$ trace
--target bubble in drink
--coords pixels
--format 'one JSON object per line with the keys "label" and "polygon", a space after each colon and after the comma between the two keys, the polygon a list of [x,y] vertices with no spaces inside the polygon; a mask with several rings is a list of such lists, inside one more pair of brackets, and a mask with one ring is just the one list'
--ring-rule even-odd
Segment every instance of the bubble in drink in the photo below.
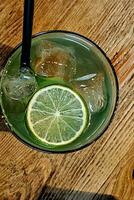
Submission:
{"label": "bubble in drink", "polygon": [[25,71],[21,71],[18,75],[6,75],[4,80],[3,81],[3,91],[6,96],[10,99],[15,100],[21,100],[26,98],[27,100],[27,102],[32,95],[33,95],[37,88],[37,85],[35,77],[31,73],[29,70],[23,70]]}
{"label": "bubble in drink", "polygon": [[94,113],[98,112],[103,108],[105,107],[106,102],[105,87],[104,80],[104,76],[100,73],[98,74],[91,74],[81,77],[78,78],[73,81],[73,84],[77,91],[82,95],[85,100],[87,104],[89,109]]}
{"label": "bubble in drink", "polygon": [[55,42],[46,41],[42,41],[42,44],[36,48],[36,58],[33,62],[32,65],[35,73],[38,75],[49,77],[59,77],[65,80],[69,80],[73,78],[75,76],[76,72],[76,59],[72,48],[64,46]]}

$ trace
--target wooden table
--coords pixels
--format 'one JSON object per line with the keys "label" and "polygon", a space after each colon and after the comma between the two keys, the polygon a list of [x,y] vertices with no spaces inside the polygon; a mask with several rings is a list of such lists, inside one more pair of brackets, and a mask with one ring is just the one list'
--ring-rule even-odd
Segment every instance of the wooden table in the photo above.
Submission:
{"label": "wooden table", "polygon": [[[6,130],[2,118],[0,124],[1,128],[0,139],[0,199],[19,200],[17,199],[61,200],[98,200],[102,199],[125,200],[134,200],[134,108],[134,18],[134,1],[132,0],[48,0],[35,0],[35,16],[33,34],[42,31],[57,29],[62,29],[77,32],[86,36],[95,41],[106,53],[112,62],[119,81],[119,99],[117,109],[111,124],[102,136],[88,147],[80,151],[73,153],[59,155],[47,154],[35,151],[23,145]],[[2,67],[4,62],[13,48],[21,41],[22,28],[23,0],[0,0],[0,66]]]}

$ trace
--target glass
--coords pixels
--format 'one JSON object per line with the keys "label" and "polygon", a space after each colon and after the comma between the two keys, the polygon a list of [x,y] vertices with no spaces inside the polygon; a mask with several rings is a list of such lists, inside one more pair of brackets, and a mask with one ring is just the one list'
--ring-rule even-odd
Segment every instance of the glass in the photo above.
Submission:
{"label": "glass", "polygon": [[[50,32],[40,33],[33,37],[32,41],[31,56],[31,70],[25,70],[20,73],[19,65],[20,67],[21,44],[13,51],[4,68],[1,80],[1,105],[3,113],[14,135],[23,142],[30,146],[44,151],[60,153],[78,150],[88,145],[99,137],[107,128],[111,120],[116,105],[118,88],[117,85],[117,80],[113,69],[108,59],[101,49],[93,42],[85,37],[75,33],[64,31],[48,31]],[[91,115],[90,125],[86,129],[76,140],[69,144],[61,146],[51,146],[40,141],[30,133],[25,120],[26,111],[29,100],[31,99],[33,94],[41,88],[53,84],[57,84],[64,85],[71,88],[81,95],[86,103]],[[45,70],[43,69],[45,64]]]}

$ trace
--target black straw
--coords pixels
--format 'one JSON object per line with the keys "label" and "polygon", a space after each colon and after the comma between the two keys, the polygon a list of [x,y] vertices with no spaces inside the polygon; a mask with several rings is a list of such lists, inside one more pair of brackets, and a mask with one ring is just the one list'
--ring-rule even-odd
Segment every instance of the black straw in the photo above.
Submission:
{"label": "black straw", "polygon": [[24,10],[23,27],[23,34],[22,47],[21,64],[21,68],[26,68],[30,67],[30,52],[31,46],[32,30],[33,21],[34,7],[34,0],[24,0]]}

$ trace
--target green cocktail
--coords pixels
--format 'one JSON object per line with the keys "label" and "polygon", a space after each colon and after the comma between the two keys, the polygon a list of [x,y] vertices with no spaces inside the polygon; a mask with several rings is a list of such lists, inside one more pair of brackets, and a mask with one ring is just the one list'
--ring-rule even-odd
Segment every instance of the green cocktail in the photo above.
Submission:
{"label": "green cocktail", "polygon": [[[32,39],[31,58],[31,70],[25,70],[20,73],[20,62],[21,46],[17,47],[7,62],[1,80],[1,104],[4,115],[11,129],[16,136],[26,143],[38,149],[54,152],[66,152],[79,149],[89,144],[101,135],[109,124],[115,108],[117,97],[117,82],[111,66],[107,58],[97,46],[91,41],[84,37],[74,33],[62,31],[52,31],[47,33],[42,33],[36,36]],[[67,109],[62,110],[63,107]],[[65,114],[67,111],[68,115]]]}

